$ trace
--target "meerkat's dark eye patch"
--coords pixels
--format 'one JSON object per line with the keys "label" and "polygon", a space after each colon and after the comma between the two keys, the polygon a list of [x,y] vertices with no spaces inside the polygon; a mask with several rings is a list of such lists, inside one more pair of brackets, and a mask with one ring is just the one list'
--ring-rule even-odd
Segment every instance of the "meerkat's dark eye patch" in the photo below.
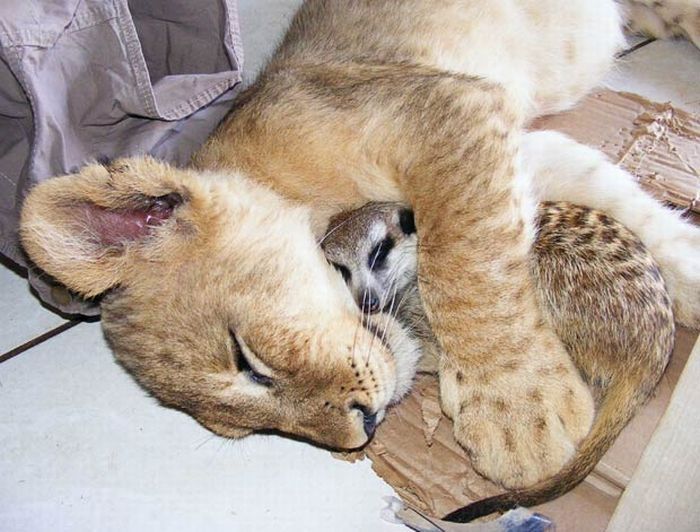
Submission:
{"label": "meerkat's dark eye patch", "polygon": [[382,267],[389,253],[394,246],[394,239],[390,236],[388,236],[374,246],[368,257],[368,266],[371,270],[378,269]]}
{"label": "meerkat's dark eye patch", "polygon": [[331,265],[339,272],[340,272],[345,282],[348,283],[350,282],[352,275],[349,269],[345,266],[341,264],[335,262],[331,262]]}
{"label": "meerkat's dark eye patch", "polygon": [[415,220],[413,211],[409,209],[402,209],[399,213],[399,223],[400,227],[404,234],[408,235],[413,234],[416,232]]}
{"label": "meerkat's dark eye patch", "polygon": [[233,330],[229,330],[230,337],[237,351],[235,355],[235,363],[238,371],[246,374],[250,380],[257,384],[267,387],[273,386],[274,380],[270,377],[254,370],[245,354],[245,350],[241,341]]}

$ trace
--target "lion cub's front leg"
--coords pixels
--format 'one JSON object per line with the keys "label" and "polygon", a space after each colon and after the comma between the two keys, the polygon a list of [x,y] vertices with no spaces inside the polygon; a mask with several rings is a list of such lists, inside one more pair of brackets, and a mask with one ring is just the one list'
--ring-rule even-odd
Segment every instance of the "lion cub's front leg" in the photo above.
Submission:
{"label": "lion cub's front leg", "polygon": [[[276,108],[266,101],[265,113],[274,115],[253,138],[276,133],[266,145],[282,150],[273,165],[258,174],[264,176],[306,175],[307,179],[276,183],[288,196],[309,201],[309,194],[320,209],[336,204],[348,208],[372,200],[403,199],[413,206],[419,239],[418,268],[420,288],[428,318],[444,353],[441,363],[442,401],[445,412],[455,420],[455,436],[470,452],[478,469],[487,477],[511,487],[529,484],[554,473],[570,456],[576,443],[588,432],[593,411],[591,398],[564,350],[537,308],[527,262],[533,234],[532,226],[535,212],[518,186],[515,158],[523,120],[512,108],[501,87],[488,82],[417,65],[344,63],[285,74],[284,83],[294,81],[297,98],[279,98]],[[212,152],[259,154],[259,148],[230,147]],[[249,129],[228,130],[226,138],[251,139]],[[237,119],[240,125],[263,120],[255,114],[255,120]]]}
{"label": "lion cub's front leg", "polygon": [[441,123],[441,141],[423,143],[433,156],[409,168],[408,177],[419,237],[418,271],[420,289],[430,323],[444,352],[439,368],[442,406],[446,414],[454,420],[454,434],[470,455],[476,470],[509,488],[523,487],[556,473],[574,453],[575,445],[588,433],[593,417],[593,400],[570,358],[538,307],[528,264],[533,234],[534,208],[518,174],[515,155],[520,133],[499,92],[469,92],[467,109],[451,106],[450,118],[459,118],[459,111],[465,111],[464,126]]}
{"label": "lion cub's front leg", "polygon": [[[487,220],[465,225],[466,240],[450,245],[423,234],[419,264],[421,289],[432,324],[445,353],[439,364],[441,399],[444,412],[454,420],[455,437],[467,450],[477,471],[509,488],[523,487],[556,473],[573,454],[576,443],[588,433],[593,415],[592,398],[565,350],[544,319],[534,299],[532,282],[526,265],[527,231],[516,231],[519,225],[496,228],[499,215]],[[492,209],[507,211],[510,204],[503,204]]]}
{"label": "lion cub's front leg", "polygon": [[[518,341],[528,343],[520,353],[525,359],[511,356],[519,350],[514,344],[500,350],[496,345],[489,364],[474,364],[466,357],[445,356],[441,359],[439,368],[441,401],[444,412],[454,420],[454,435],[470,456],[474,468],[483,475],[511,489],[528,486],[557,473],[572,456],[576,445],[588,432],[592,421],[593,407],[591,395],[557,340],[548,332],[538,332],[530,336],[520,336]],[[495,322],[490,326],[482,326],[477,329],[481,334],[488,335],[499,325]]]}

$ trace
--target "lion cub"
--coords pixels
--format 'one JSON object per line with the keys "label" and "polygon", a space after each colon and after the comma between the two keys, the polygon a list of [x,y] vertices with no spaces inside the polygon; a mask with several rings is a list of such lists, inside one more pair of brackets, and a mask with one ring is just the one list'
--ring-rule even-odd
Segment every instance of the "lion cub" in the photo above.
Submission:
{"label": "lion cub", "polygon": [[[669,296],[658,268],[648,251],[635,235],[602,212],[564,202],[540,204],[537,218],[538,234],[532,250],[531,270],[536,283],[539,303],[596,398],[597,414],[593,427],[570,462],[556,475],[531,487],[480,501],[450,514],[447,519],[468,520],[517,505],[533,506],[559,496],[581,482],[593,468],[640,406],[648,399],[666,367],[673,345],[674,323]],[[420,341],[429,357],[423,363],[423,369],[436,369],[439,349],[424,313],[417,287],[416,266],[417,235],[411,212],[402,205],[391,203],[371,203],[354,211],[343,213],[332,219],[322,245],[328,260],[341,272],[360,307],[367,313],[386,312],[395,315],[405,328]]]}

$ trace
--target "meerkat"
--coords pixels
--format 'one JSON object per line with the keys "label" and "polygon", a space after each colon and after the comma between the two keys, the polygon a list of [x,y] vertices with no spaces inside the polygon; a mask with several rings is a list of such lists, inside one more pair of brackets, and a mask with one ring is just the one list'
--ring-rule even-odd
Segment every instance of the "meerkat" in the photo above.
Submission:
{"label": "meerkat", "polygon": [[[537,236],[532,249],[530,265],[540,306],[545,310],[545,316],[563,342],[596,400],[596,418],[589,434],[582,442],[573,458],[558,474],[530,488],[514,491],[473,503],[450,514],[448,520],[466,521],[517,505],[532,506],[554,498],[573,488],[589,474],[639,407],[647,401],[662,376],[672,349],[675,329],[670,299],[657,265],[642,242],[625,227],[600,211],[564,202],[546,202],[539,205],[537,216]],[[393,203],[370,203],[356,210],[342,213],[331,219],[322,247],[329,261],[343,276],[360,308],[367,313],[390,312],[422,345],[429,358],[421,363],[422,370],[436,369],[439,347],[428,323],[417,288],[417,236],[411,213],[404,205]]]}

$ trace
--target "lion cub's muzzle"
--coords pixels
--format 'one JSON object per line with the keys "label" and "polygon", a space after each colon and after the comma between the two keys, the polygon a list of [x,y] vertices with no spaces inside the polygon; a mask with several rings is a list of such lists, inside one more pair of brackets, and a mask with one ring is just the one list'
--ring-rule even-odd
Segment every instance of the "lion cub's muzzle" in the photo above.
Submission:
{"label": "lion cub's muzzle", "polygon": [[378,422],[379,416],[377,411],[373,412],[368,408],[361,405],[355,404],[352,408],[357,410],[361,413],[362,417],[363,427],[365,433],[368,439],[371,439],[376,429]]}
{"label": "lion cub's muzzle", "polygon": [[354,404],[347,409],[328,412],[326,416],[319,417],[315,416],[306,422],[297,422],[295,426],[283,427],[282,432],[292,434],[328,448],[345,451],[359,449],[366,445],[372,439],[378,424],[384,416],[384,409],[378,410],[371,410],[367,407],[358,404]]}

